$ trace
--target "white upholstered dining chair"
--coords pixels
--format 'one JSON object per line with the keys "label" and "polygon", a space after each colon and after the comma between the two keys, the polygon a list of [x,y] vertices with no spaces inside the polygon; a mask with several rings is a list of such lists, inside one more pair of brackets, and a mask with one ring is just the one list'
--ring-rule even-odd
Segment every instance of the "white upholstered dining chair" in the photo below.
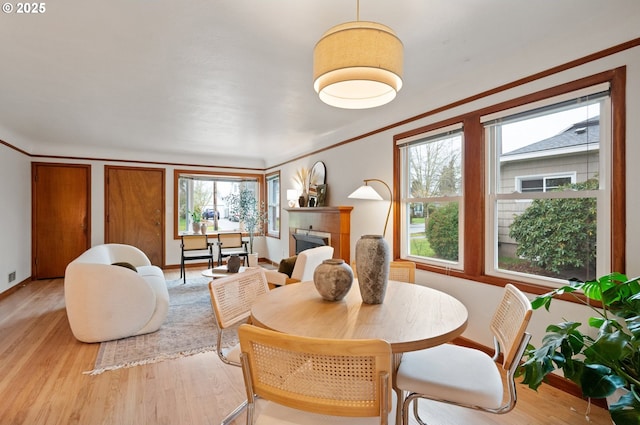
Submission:
{"label": "white upholstered dining chair", "polygon": [[[493,357],[479,350],[450,344],[446,344],[423,350],[404,353],[396,376],[396,389],[408,394],[404,399],[402,410],[403,423],[408,424],[408,411],[412,401],[414,415],[419,424],[425,425],[418,413],[418,400],[423,398],[498,414],[507,413],[514,408],[517,400],[515,378],[514,374],[530,338],[526,330],[532,311],[531,304],[524,294],[511,284],[506,284],[503,297],[490,323],[490,329],[494,337],[495,352]],[[506,396],[500,368],[506,372]],[[499,367],[496,362],[502,349],[503,356]]]}
{"label": "white upholstered dining chair", "polygon": [[238,332],[242,351],[241,357],[248,402],[247,411],[247,425],[290,425],[297,424],[314,425],[337,424],[359,425],[370,424],[386,424],[395,417],[391,395],[392,356],[390,343],[379,339],[336,339],[314,338],[282,333],[250,325],[241,325]]}
{"label": "white upholstered dining chair", "polygon": [[[218,330],[217,337],[217,354],[224,363],[235,366],[240,367],[240,343],[230,348],[222,348],[222,336],[224,331],[242,322],[246,322],[250,316],[251,305],[257,297],[269,291],[268,284],[263,269],[259,268],[252,268],[240,273],[232,274],[228,277],[212,280],[209,284],[212,305],[215,315]],[[221,425],[226,425],[235,419],[246,407],[246,400],[223,419]]]}

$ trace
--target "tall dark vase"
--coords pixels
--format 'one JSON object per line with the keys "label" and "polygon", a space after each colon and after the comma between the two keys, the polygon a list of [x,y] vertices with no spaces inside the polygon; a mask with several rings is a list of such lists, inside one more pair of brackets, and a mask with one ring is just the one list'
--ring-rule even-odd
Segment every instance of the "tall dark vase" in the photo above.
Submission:
{"label": "tall dark vase", "polygon": [[364,303],[369,304],[381,304],[384,299],[388,282],[390,255],[389,247],[382,235],[363,235],[356,244],[356,269],[360,292]]}

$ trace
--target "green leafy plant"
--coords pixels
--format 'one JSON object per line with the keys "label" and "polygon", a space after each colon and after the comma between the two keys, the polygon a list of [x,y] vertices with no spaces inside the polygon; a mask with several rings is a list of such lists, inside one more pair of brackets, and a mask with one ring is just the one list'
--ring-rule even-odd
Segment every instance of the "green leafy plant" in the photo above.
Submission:
{"label": "green leafy plant", "polygon": [[[588,326],[592,328],[592,333],[586,333],[581,330],[582,323],[568,321],[548,326],[540,348],[529,346],[524,357],[526,361],[519,367],[518,374],[523,377],[523,383],[536,390],[549,373],[561,368],[565,377],[578,385],[585,397],[602,398],[612,395],[618,388],[629,390],[608,408],[615,425],[636,425],[640,424],[640,277],[629,279],[622,273],[612,273],[596,279],[583,282],[572,279],[567,285],[535,298],[532,302],[532,308],[537,309],[543,306],[548,310],[554,296],[568,293],[592,308],[597,315],[589,319]],[[583,291],[585,298],[577,297],[575,291]],[[594,302],[602,304],[601,308],[594,307]]]}
{"label": "green leafy plant", "polygon": [[194,206],[194,210],[189,213],[191,216],[193,224],[194,223],[198,223],[201,221],[202,213],[202,208],[199,206]]}
{"label": "green leafy plant", "polygon": [[[533,264],[551,272],[558,274],[569,268],[581,268],[594,265],[596,256],[596,229],[597,225],[596,214],[597,207],[595,198],[574,199],[569,197],[560,199],[535,199],[523,213],[516,217],[510,227],[509,236],[518,242],[516,254],[520,257],[529,260]],[[561,186],[558,190],[596,190],[598,186],[598,179],[591,179],[580,183]]]}
{"label": "green leafy plant", "polygon": [[426,234],[431,246],[438,257],[443,259],[455,261],[458,259],[458,203],[449,203],[441,207],[437,208],[430,214],[427,225],[427,230]]}

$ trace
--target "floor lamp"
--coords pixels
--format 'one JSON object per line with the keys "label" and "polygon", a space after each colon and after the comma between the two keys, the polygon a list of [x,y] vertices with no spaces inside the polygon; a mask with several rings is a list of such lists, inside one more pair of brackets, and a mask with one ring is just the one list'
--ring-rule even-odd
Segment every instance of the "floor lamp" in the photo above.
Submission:
{"label": "floor lamp", "polygon": [[355,199],[378,200],[383,200],[380,194],[372,187],[367,184],[373,181],[378,182],[384,185],[387,189],[389,193],[389,205],[386,217],[384,224],[383,237],[386,235],[386,231],[389,218],[391,210],[392,202],[392,192],[389,186],[383,181],[379,179],[364,179],[364,185],[361,186],[348,196],[348,198]]}

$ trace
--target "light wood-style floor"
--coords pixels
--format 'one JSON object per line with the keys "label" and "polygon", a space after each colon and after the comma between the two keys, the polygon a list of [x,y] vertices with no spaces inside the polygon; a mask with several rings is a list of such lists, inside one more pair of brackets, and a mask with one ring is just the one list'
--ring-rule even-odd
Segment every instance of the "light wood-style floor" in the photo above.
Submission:
{"label": "light wood-style floor", "polygon": [[[0,424],[5,425],[138,425],[215,425],[243,399],[244,391],[240,369],[222,364],[214,353],[205,353],[170,361],[107,372],[93,377],[82,373],[92,368],[100,344],[82,344],[73,338],[67,322],[64,304],[62,279],[34,281],[0,300]],[[547,386],[536,393],[523,386],[519,388],[519,401],[515,410],[505,415],[490,415],[453,407],[420,403],[425,418],[435,425],[536,425],[540,424],[569,425],[611,425],[608,412],[592,406],[589,423],[585,417],[586,402]],[[178,278],[178,271],[166,271],[167,280]],[[235,423],[243,424],[246,418],[243,414]],[[188,275],[199,275],[200,271],[193,269]]]}

